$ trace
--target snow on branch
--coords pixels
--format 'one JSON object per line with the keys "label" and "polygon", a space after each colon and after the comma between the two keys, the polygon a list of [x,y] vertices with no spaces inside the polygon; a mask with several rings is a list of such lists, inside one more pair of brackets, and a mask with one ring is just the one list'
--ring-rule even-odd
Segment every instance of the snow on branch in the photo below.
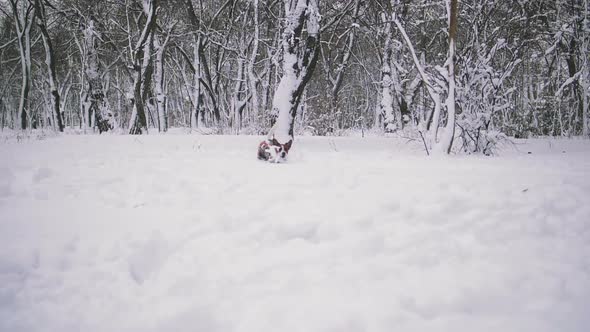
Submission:
{"label": "snow on branch", "polygon": [[584,70],[581,70],[579,71],[571,77],[566,80],[560,87],[555,94],[555,97],[560,97],[558,96],[562,95],[564,89],[568,86],[579,80],[580,77],[583,71]]}

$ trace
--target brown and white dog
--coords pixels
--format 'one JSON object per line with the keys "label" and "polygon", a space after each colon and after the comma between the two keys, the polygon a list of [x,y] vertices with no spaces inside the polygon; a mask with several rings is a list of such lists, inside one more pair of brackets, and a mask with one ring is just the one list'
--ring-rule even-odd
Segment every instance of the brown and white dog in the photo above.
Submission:
{"label": "brown and white dog", "polygon": [[292,143],[292,140],[291,140],[285,144],[280,144],[276,139],[272,138],[273,139],[268,139],[261,142],[258,147],[258,159],[267,161],[273,163],[278,163],[285,162]]}

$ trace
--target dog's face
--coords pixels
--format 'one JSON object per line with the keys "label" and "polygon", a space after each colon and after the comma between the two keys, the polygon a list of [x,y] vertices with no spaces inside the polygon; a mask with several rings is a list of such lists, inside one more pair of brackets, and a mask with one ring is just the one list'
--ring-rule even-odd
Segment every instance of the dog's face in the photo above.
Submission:
{"label": "dog's face", "polygon": [[274,163],[278,163],[285,162],[287,158],[288,152],[291,146],[292,140],[285,144],[281,144],[275,139],[269,140],[271,141],[266,140],[260,143],[259,148],[258,154],[258,158]]}
{"label": "dog's face", "polygon": [[287,152],[285,151],[284,146],[280,145],[279,146],[275,145],[271,145],[269,148],[269,156],[268,161],[274,163],[278,163],[286,161]]}

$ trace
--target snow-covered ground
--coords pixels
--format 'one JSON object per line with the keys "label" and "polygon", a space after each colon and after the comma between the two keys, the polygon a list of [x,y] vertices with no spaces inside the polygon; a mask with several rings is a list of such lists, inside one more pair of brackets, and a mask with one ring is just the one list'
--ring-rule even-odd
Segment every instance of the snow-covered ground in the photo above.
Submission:
{"label": "snow-covered ground", "polygon": [[522,140],[496,157],[454,156],[439,159],[425,157],[416,142],[382,138],[298,138],[287,164],[274,165],[255,160],[257,137],[167,135],[159,136],[66,136],[34,140],[5,139],[0,145],[0,331],[102,331],[307,332],[413,331],[542,332],[588,331],[590,327],[590,140]]}

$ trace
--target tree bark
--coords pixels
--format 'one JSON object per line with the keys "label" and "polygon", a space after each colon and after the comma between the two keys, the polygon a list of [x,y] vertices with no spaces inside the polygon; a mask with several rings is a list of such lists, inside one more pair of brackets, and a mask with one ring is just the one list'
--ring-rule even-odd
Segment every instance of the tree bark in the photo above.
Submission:
{"label": "tree bark", "polygon": [[200,61],[201,57],[201,53],[199,50],[201,43],[200,37],[196,37],[193,47],[193,64],[194,68],[193,79],[193,86],[192,93],[193,103],[193,107],[191,110],[191,121],[190,125],[193,130],[199,129],[202,125],[201,120],[202,116],[201,111],[201,104],[202,100],[201,95],[201,65]]}
{"label": "tree bark", "polygon": [[34,0],[35,11],[37,16],[37,26],[39,27],[42,37],[46,55],[46,63],[48,71],[48,80],[51,98],[52,98],[52,111],[59,131],[63,133],[64,127],[63,119],[60,106],[60,95],[58,89],[55,58],[54,53],[53,44],[47,28],[47,21],[45,8],[45,4],[40,0]]}
{"label": "tree bark", "polygon": [[239,134],[241,128],[242,116],[243,109],[245,108],[247,100],[244,96],[243,90],[244,74],[244,61],[242,58],[238,58],[237,62],[238,70],[235,84],[233,94],[232,93],[231,106],[232,124],[234,128],[233,128],[236,134]]}
{"label": "tree bark", "polygon": [[254,68],[258,54],[260,33],[259,24],[259,20],[258,7],[259,0],[253,0],[254,24],[254,33],[252,50],[248,64],[247,68],[249,88],[251,97],[252,109],[252,114],[255,120],[258,120],[260,111],[258,91],[257,92],[258,80]]}
{"label": "tree bark", "polygon": [[35,7],[29,3],[26,4],[22,3],[18,0],[9,0],[10,5],[13,13],[19,48],[19,52],[21,60],[22,76],[21,93],[19,103],[18,112],[20,119],[21,130],[27,129],[29,120],[27,115],[29,106],[29,94],[31,86],[31,29],[35,19]]}
{"label": "tree bark", "polygon": [[[582,115],[582,132],[583,136],[588,137],[590,134],[589,126],[590,118],[589,112],[590,88],[590,62],[588,58],[588,55],[590,51],[590,37],[588,32],[583,34],[582,49],[583,64],[582,65],[584,69],[581,76],[581,88],[583,90],[581,94],[583,99],[582,106],[583,110]],[[590,9],[588,5],[588,0],[584,0],[584,14],[583,25],[584,29],[590,28],[590,23],[588,17]]]}
{"label": "tree bark", "polygon": [[133,68],[135,72],[134,80],[133,101],[133,109],[129,127],[129,134],[137,134],[148,133],[148,129],[145,108],[146,87],[150,84],[148,82],[150,75],[148,72],[152,56],[151,52],[153,40],[153,34],[156,28],[157,10],[159,6],[159,0],[143,0],[143,9],[146,16],[146,21],[139,39],[137,42],[133,52]]}
{"label": "tree bark", "polygon": [[383,48],[381,75],[381,98],[380,105],[381,115],[383,118],[383,129],[387,132],[391,132],[395,130],[395,120],[393,107],[392,84],[391,62],[392,50],[392,30],[389,15],[382,14],[382,20],[384,24],[385,40]]}
{"label": "tree bark", "polygon": [[[277,117],[275,123],[269,134],[269,138],[274,138],[281,144],[286,144],[293,141],[294,133],[294,121],[301,98],[306,85],[312,76],[318,58],[319,50],[320,15],[316,0],[293,0],[285,5],[286,27],[282,37],[283,55],[283,74],[274,96],[272,114]],[[307,37],[302,46],[302,32],[307,21]]]}
{"label": "tree bark", "polygon": [[455,67],[456,40],[458,24],[458,5],[457,0],[447,0],[449,7],[449,47],[447,64],[448,68],[448,74],[447,78],[448,86],[448,93],[446,101],[447,117],[447,122],[439,144],[441,151],[448,154],[450,153],[454,139],[455,129]]}
{"label": "tree bark", "polygon": [[190,114],[190,126],[192,130],[197,130],[202,126],[201,119],[203,115],[201,113],[202,91],[201,82],[203,78],[202,71],[201,56],[203,55],[202,48],[203,48],[201,34],[199,31],[201,23],[199,17],[196,15],[192,0],[185,0],[185,3],[189,17],[189,19],[193,33],[193,84],[191,93],[193,102],[192,108]]}
{"label": "tree bark", "polygon": [[98,48],[100,38],[99,38],[94,19],[89,19],[83,32],[84,36],[84,41],[82,47],[83,52],[84,70],[86,78],[86,88],[82,95],[81,105],[84,119],[85,129],[97,127],[100,133],[113,129],[115,126],[115,120],[106,99],[105,92],[102,81]]}
{"label": "tree bark", "polygon": [[156,96],[156,103],[158,118],[158,127],[160,132],[165,132],[168,130],[167,111],[166,107],[167,101],[167,97],[164,85],[165,81],[164,62],[164,57],[166,49],[170,36],[170,31],[163,42],[160,42],[159,37],[154,38],[154,46],[156,50],[156,56],[154,69]]}
{"label": "tree bark", "polygon": [[438,136],[439,123],[441,108],[441,98],[439,92],[435,89],[432,78],[428,76],[417,56],[413,45],[402,24],[394,13],[392,20],[398,29],[411,54],[413,60],[417,70],[434,105],[433,110],[429,113],[424,130],[426,130],[429,134],[427,138],[427,147],[430,148],[436,144]]}

